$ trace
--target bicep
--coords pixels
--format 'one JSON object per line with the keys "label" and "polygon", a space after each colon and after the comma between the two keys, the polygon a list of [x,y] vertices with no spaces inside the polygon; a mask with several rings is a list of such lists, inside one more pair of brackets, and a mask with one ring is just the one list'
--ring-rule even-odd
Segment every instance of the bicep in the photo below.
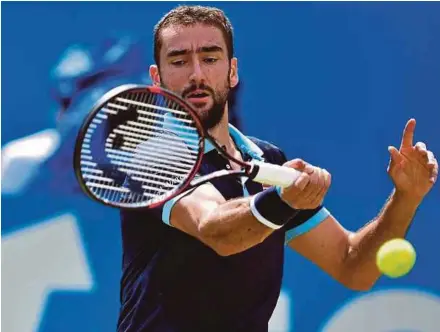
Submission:
{"label": "bicep", "polygon": [[327,214],[323,220],[309,230],[291,239],[288,243],[289,247],[318,266],[337,280],[341,280],[344,260],[348,252],[349,242],[349,236],[350,232],[345,229],[331,214]]}
{"label": "bicep", "polygon": [[198,187],[189,193],[171,201],[167,202],[167,204],[164,208],[163,216],[164,222],[168,221],[170,225],[182,231],[199,239],[201,239],[200,232],[200,223],[221,204],[225,202],[225,198],[221,194],[213,185],[208,183]]}

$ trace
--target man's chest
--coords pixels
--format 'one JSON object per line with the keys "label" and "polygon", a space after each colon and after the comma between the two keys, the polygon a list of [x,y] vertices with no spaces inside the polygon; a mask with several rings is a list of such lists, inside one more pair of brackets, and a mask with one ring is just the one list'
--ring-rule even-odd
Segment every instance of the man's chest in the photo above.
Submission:
{"label": "man's chest", "polygon": [[[263,190],[263,188],[261,184],[254,182],[245,177],[230,176],[232,177],[220,177],[209,182],[223,195],[226,200],[253,195]],[[238,166],[234,167],[228,160],[216,152],[213,152],[205,156],[201,167],[199,171],[199,175],[206,175],[221,170],[239,170]],[[239,158],[247,161],[251,159],[246,156],[242,156],[245,158]]]}

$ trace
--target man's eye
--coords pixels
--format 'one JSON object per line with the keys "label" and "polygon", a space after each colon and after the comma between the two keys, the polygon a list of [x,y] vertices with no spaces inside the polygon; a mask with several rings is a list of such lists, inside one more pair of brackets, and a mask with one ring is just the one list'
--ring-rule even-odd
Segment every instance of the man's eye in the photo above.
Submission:
{"label": "man's eye", "polygon": [[211,57],[207,57],[209,58],[206,58],[203,60],[207,63],[211,63],[210,64],[217,62],[218,59]]}
{"label": "man's eye", "polygon": [[183,60],[176,60],[172,62],[172,65],[177,66],[183,66],[186,62]]}

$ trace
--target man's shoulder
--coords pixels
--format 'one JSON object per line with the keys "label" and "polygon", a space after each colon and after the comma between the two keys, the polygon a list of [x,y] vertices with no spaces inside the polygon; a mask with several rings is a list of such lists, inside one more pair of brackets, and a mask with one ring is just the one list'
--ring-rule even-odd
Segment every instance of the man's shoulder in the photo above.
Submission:
{"label": "man's shoulder", "polygon": [[281,151],[281,149],[277,146],[269,141],[263,140],[254,136],[245,136],[248,138],[259,147],[264,151],[269,150],[276,150]]}
{"label": "man's shoulder", "polygon": [[260,139],[256,137],[252,136],[247,136],[248,140],[249,139],[261,149],[263,153],[266,160],[270,162],[281,163],[283,163],[287,161],[285,154],[281,148],[274,144],[268,141]]}

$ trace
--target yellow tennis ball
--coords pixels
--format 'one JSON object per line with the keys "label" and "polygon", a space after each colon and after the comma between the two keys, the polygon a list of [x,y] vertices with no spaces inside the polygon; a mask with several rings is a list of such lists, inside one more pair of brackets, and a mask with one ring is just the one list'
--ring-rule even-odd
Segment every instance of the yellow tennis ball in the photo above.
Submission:
{"label": "yellow tennis ball", "polygon": [[384,243],[378,250],[376,258],[376,263],[380,271],[385,275],[391,278],[397,278],[406,275],[414,266],[416,259],[416,252],[411,243],[404,239],[396,238],[397,239],[390,240]]}

